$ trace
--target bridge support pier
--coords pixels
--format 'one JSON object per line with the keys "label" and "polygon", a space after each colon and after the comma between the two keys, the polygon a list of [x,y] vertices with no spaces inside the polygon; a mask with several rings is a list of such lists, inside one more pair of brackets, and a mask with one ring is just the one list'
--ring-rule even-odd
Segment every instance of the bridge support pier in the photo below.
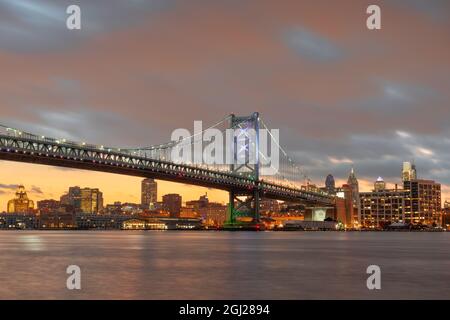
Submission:
{"label": "bridge support pier", "polygon": [[[262,227],[260,223],[260,195],[259,190],[256,189],[251,195],[240,195],[233,191],[229,191],[229,205],[227,215],[227,219],[225,223],[224,228],[230,230],[260,230]],[[239,196],[246,196],[245,200],[240,199]],[[253,218],[250,220],[245,220],[245,217],[249,218],[249,217]],[[242,220],[238,219],[240,217],[244,218]]]}

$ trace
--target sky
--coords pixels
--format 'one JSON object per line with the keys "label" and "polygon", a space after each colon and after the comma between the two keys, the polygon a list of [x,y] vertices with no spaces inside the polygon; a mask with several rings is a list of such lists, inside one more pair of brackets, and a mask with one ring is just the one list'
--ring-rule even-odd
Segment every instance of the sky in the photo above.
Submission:
{"label": "sky", "polygon": [[[327,174],[332,173],[339,184],[343,183],[353,165],[363,189],[368,191],[379,175],[388,183],[399,183],[402,161],[415,161],[420,178],[435,179],[443,184],[444,199],[450,196],[450,2],[443,0],[338,1],[266,0],[99,0],[95,1],[57,0],[0,0],[0,123],[43,135],[113,146],[146,146],[170,141],[171,132],[178,127],[192,130],[194,119],[210,125],[231,113],[246,115],[258,111],[270,128],[280,128],[280,142],[317,185],[323,185]],[[102,188],[106,204],[116,200],[139,202],[140,178],[28,164],[0,161],[0,211],[5,210],[17,184],[24,184],[32,199],[58,198],[72,185]],[[179,192],[185,201],[207,192],[211,199],[226,202],[227,196],[224,192],[159,181],[160,193]],[[66,7],[77,3],[81,9],[82,30],[67,30],[66,25]],[[366,9],[372,3],[381,7],[382,30],[366,29]]]}

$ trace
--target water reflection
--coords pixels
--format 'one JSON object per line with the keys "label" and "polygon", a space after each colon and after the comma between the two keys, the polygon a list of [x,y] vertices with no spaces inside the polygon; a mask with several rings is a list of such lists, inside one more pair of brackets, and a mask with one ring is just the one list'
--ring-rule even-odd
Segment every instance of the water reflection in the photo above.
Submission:
{"label": "water reflection", "polygon": [[[176,299],[304,299],[343,298],[358,299],[363,298],[378,299],[401,298],[450,298],[450,233],[349,233],[327,232],[170,232],[121,231],[101,232],[66,232],[0,231],[0,298],[7,299]],[[368,291],[366,287],[366,267],[371,264],[379,265],[382,270],[382,291]],[[73,264],[80,266],[82,271],[82,291],[70,291],[65,288],[67,266]]]}

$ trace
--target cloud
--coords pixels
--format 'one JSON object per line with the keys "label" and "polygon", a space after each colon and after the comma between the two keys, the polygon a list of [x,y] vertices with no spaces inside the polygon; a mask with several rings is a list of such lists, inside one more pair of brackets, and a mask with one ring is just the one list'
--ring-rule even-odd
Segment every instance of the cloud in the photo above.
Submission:
{"label": "cloud", "polygon": [[[236,10],[236,1],[191,1],[186,5],[164,0],[152,8],[151,1],[81,1],[86,28],[81,33],[67,32],[57,19],[30,19],[39,12],[14,6],[13,0],[0,0],[0,61],[2,73],[0,89],[2,123],[40,134],[113,146],[142,146],[167,142],[175,128],[192,128],[193,119],[213,123],[230,113],[245,115],[258,111],[271,128],[280,128],[281,143],[317,183],[322,183],[328,173],[346,179],[353,163],[360,178],[370,182],[381,175],[388,181],[399,181],[402,162],[416,160],[419,176],[450,184],[450,119],[449,115],[450,97],[450,27],[431,22],[428,8],[448,14],[444,2],[424,1],[420,8],[403,1],[401,5],[384,2],[382,7],[388,31],[368,32],[364,26],[364,10],[356,10],[352,1],[323,5],[302,1],[245,1],[244,11]],[[52,7],[64,6],[68,2],[42,0],[42,9],[52,13]]]}
{"label": "cloud", "polygon": [[[92,39],[93,36],[114,30],[122,26],[130,26],[138,23],[146,18],[148,14],[161,12],[173,6],[176,0],[150,0],[144,1],[98,0],[94,1],[84,0],[73,1],[69,0],[41,0],[37,2],[33,0],[0,0],[0,37],[2,48],[23,53],[61,51],[72,49],[82,41]],[[81,31],[69,31],[66,27],[66,7],[75,3],[81,7]]]}
{"label": "cloud", "polygon": [[328,157],[329,161],[333,164],[352,164],[353,162],[352,160],[347,158],[343,158],[339,159],[334,157]]}
{"label": "cloud", "polygon": [[38,194],[44,194],[44,193],[41,189],[40,187],[36,186],[33,185],[30,190],[31,193]]}
{"label": "cloud", "polygon": [[20,185],[14,184],[0,184],[0,189],[12,190],[16,190],[19,186]]}
{"label": "cloud", "polygon": [[302,27],[297,27],[285,31],[283,35],[284,40],[288,46],[303,57],[316,62],[326,62],[335,61],[342,58],[344,53],[342,49],[327,38]]}

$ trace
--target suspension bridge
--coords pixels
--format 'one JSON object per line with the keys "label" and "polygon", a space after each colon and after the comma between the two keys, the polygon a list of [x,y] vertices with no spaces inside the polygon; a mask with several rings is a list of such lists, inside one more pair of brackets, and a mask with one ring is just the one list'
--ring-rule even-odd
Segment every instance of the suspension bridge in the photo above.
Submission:
{"label": "suspension bridge", "polygon": [[[271,134],[269,129],[258,113],[248,116],[229,115],[214,125],[183,139],[163,144],[137,148],[117,148],[72,141],[39,135],[6,126],[0,124],[0,160],[6,160],[97,171],[157,179],[225,190],[229,193],[229,208],[227,216],[227,226],[241,228],[239,217],[245,216],[251,217],[253,225],[260,222],[259,205],[261,197],[311,205],[333,206],[335,200],[333,196],[309,184],[309,179],[301,167],[297,165]],[[232,163],[194,163],[190,159],[182,160],[178,157],[174,159],[174,149],[195,148],[204,133],[212,129],[224,134],[228,128],[237,133],[233,136]],[[266,170],[262,170],[263,162],[267,167],[266,154],[259,150],[259,131],[262,127],[269,132],[268,144],[276,147],[278,156],[277,167],[268,174]],[[256,150],[256,161],[252,162],[249,156],[250,150]],[[255,140],[249,138],[249,131],[256,132]],[[241,139],[243,147],[236,147]]]}

